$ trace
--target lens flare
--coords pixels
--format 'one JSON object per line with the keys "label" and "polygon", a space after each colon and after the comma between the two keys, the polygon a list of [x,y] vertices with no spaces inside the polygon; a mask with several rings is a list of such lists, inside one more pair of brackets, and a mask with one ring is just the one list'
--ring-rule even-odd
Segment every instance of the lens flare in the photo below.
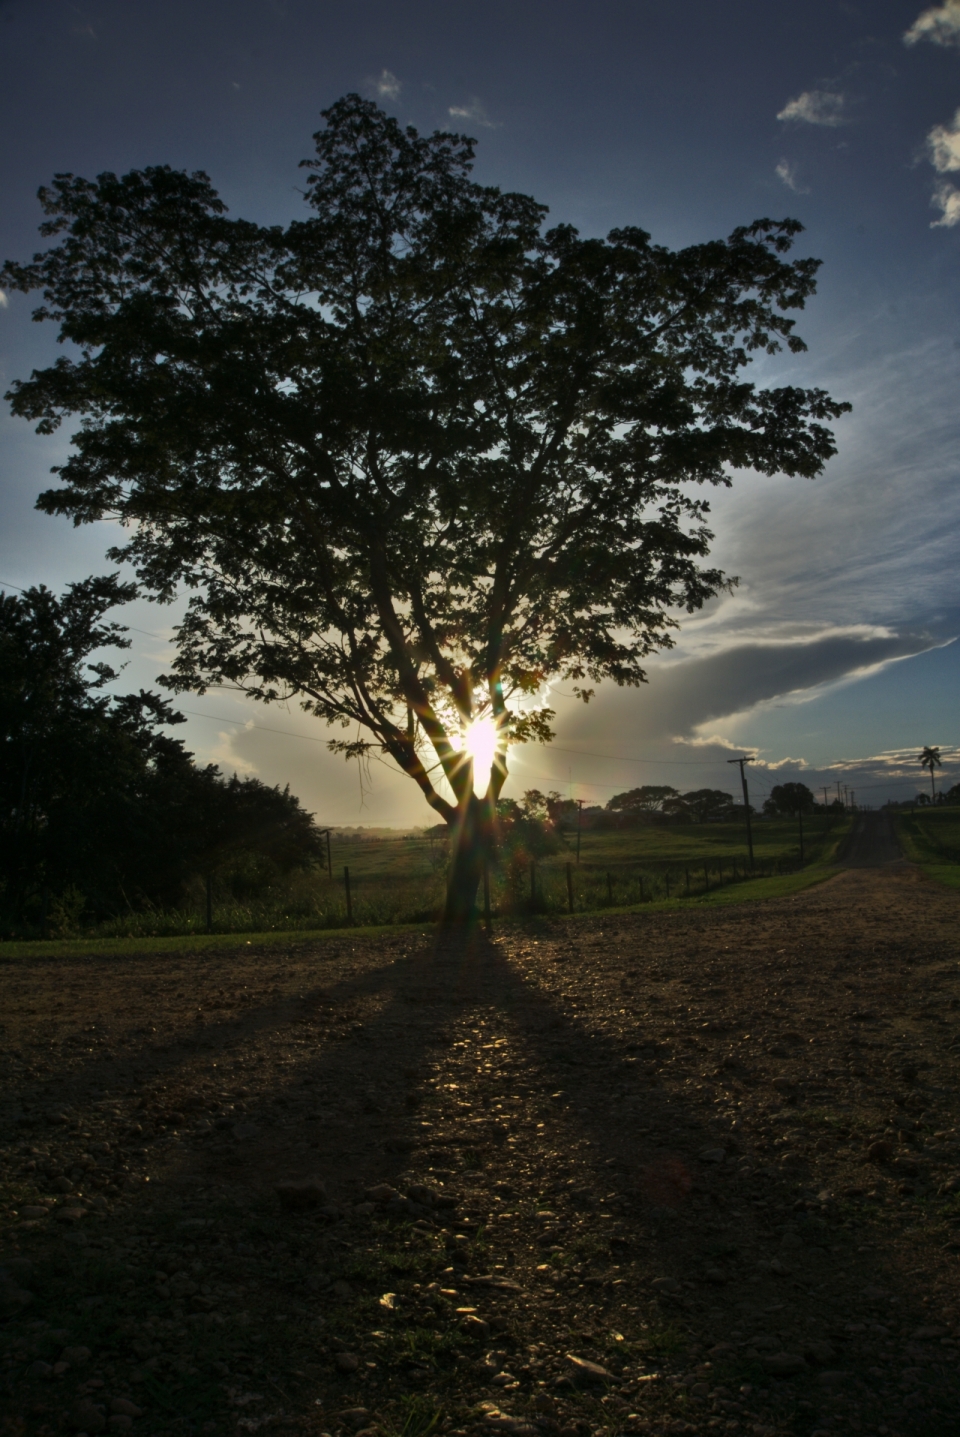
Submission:
{"label": "lens flare", "polygon": [[479,795],[486,791],[498,745],[498,732],[496,723],[490,716],[484,716],[470,723],[464,734],[464,751],[473,759],[474,783],[474,791]]}

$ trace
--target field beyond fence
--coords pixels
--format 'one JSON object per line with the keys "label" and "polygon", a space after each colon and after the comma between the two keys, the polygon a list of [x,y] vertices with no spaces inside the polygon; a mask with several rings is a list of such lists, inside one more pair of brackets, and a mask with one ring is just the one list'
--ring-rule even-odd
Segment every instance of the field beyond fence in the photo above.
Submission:
{"label": "field beyond fence", "polygon": [[[742,823],[647,825],[623,830],[582,832],[578,859],[576,833],[565,833],[558,851],[538,858],[517,850],[489,870],[489,900],[492,917],[544,915],[617,909],[668,901],[700,900],[735,885],[794,874],[826,863],[849,824],[834,815],[817,815],[804,819],[802,863],[797,820],[757,820],[754,824],[754,867],[749,868],[745,828]],[[423,834],[333,839],[333,875],[318,869],[298,874],[255,900],[239,902],[214,890],[211,929],[207,929],[205,901],[183,909],[126,914],[86,930],[78,926],[51,929],[49,938],[151,938],[203,934],[300,932],[435,921],[443,904],[448,862],[446,841]],[[345,872],[349,870],[349,906]]]}
{"label": "field beyond fence", "polygon": [[960,887],[960,807],[951,806],[919,808],[912,813],[900,812],[895,821],[897,836],[906,857],[921,865],[930,876],[952,887]]}

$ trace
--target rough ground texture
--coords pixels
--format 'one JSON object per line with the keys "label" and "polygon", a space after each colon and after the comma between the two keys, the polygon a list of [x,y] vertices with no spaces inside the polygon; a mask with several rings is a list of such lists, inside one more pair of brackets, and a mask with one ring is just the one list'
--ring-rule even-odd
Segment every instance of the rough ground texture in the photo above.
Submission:
{"label": "rough ground texture", "polygon": [[214,957],[36,961],[2,968],[5,1060],[0,1249],[0,1392],[8,1434],[115,1431],[229,1434],[269,1429],[323,1433],[515,1432],[570,1437],[636,1432],[952,1434],[958,1430],[960,1190],[958,897],[903,866],[851,869],[792,900],[548,924],[438,949],[430,934],[325,941],[278,957],[247,946]]}

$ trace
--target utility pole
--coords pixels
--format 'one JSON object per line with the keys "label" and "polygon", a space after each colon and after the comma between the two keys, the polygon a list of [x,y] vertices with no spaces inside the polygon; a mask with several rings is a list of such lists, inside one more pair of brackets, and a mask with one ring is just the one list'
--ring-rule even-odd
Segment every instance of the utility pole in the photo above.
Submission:
{"label": "utility pole", "polygon": [[739,765],[745,809],[749,862],[751,870],[753,869],[754,861],[747,780],[746,781],[744,765],[749,762],[754,761],[753,757],[744,756],[737,759],[731,759],[726,762]]}
{"label": "utility pole", "polygon": [[822,788],[824,795],[824,806],[825,810],[829,810],[828,792],[828,788],[825,784]]}
{"label": "utility pole", "polygon": [[583,799],[577,800],[578,808],[577,839],[577,847],[576,852],[578,867],[580,863],[581,833]]}
{"label": "utility pole", "polygon": [[842,804],[841,789],[841,783],[838,779],[837,784],[837,798],[838,802]]}

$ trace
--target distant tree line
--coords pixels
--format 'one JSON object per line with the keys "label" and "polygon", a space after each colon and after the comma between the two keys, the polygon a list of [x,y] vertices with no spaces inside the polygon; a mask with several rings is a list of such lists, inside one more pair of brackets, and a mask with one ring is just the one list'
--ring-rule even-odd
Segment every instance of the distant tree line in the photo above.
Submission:
{"label": "distant tree line", "polygon": [[312,818],[287,789],[272,788],[253,778],[226,777],[214,765],[198,766],[183,744],[164,730],[185,720],[157,693],[107,693],[119,673],[96,655],[108,647],[127,648],[122,625],[103,621],[108,609],[133,597],[133,589],[108,576],[70,585],[60,598],[42,585],[17,596],[0,594],[0,931],[6,936],[43,929],[59,914],[67,926],[128,912],[181,905],[192,890],[211,881],[240,899],[261,891],[281,875],[321,859],[322,841]]}

